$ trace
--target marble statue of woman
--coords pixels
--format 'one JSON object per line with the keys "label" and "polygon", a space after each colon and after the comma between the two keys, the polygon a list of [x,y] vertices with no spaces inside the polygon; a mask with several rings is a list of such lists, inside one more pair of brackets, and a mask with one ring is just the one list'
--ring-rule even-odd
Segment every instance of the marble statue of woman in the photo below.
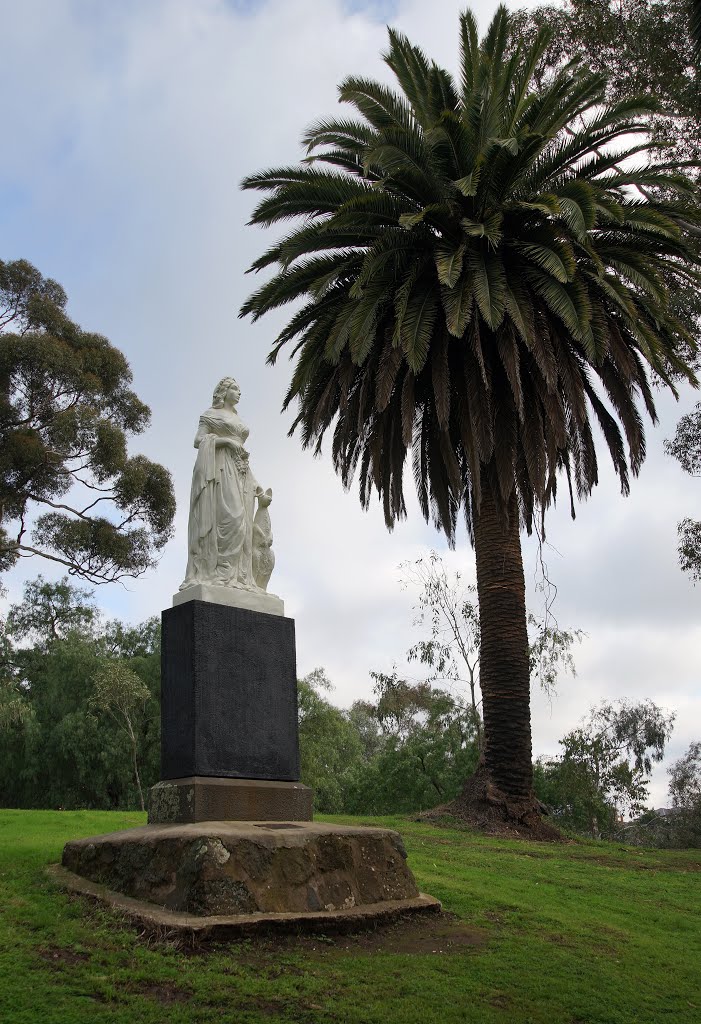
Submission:
{"label": "marble statue of woman", "polygon": [[271,496],[258,485],[249,465],[249,454],[244,445],[250,432],[238,416],[237,407],[241,394],[237,382],[231,377],[225,377],[215,387],[211,407],[201,415],[194,444],[198,451],[192,477],[188,538],[188,561],[185,579],[180,588],[181,592],[196,586],[232,588],[262,592],[267,585],[267,579],[258,581],[254,577],[253,559],[255,503],[261,496],[267,509]]}

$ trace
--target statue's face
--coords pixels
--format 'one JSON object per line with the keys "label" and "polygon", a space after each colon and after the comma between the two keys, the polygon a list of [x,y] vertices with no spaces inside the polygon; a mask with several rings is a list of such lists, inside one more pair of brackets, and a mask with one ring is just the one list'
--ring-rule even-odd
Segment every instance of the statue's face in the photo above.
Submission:
{"label": "statue's face", "polygon": [[237,404],[240,398],[241,393],[238,384],[234,381],[229,388],[226,396],[233,405]]}

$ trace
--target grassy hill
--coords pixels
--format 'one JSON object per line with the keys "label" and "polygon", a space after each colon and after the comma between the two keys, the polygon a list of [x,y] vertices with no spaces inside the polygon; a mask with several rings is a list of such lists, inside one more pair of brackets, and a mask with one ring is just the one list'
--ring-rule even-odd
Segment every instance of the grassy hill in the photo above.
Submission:
{"label": "grassy hill", "polygon": [[490,839],[454,829],[441,829],[396,818],[354,820],[400,829],[420,888],[442,900],[447,917],[417,920],[357,936],[308,936],[190,949],[154,942],[105,909],[69,897],[52,887],[43,874],[44,864],[58,860],[65,840],[143,824],[144,815],[100,812],[0,811],[0,1020],[9,1024],[74,1024],[80,1022],[199,1024],[266,1022],[392,1024],[542,1024],[657,1024],[664,1020],[692,1024],[701,1020],[701,851],[654,851],[594,842],[553,845]]}

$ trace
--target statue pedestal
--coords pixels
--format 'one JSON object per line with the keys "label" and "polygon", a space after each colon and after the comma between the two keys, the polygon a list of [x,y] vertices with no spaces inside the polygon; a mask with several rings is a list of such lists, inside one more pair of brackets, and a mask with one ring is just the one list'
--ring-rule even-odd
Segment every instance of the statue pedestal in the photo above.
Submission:
{"label": "statue pedestal", "polygon": [[162,613],[161,782],[152,788],[149,798],[149,824],[167,824],[211,821],[276,820],[311,821],[313,791],[299,782],[296,663],[294,621],[279,614],[267,614],[242,607],[190,599]]}
{"label": "statue pedestal", "polygon": [[168,781],[200,777],[299,782],[296,666],[294,624],[292,619],[229,606],[193,600],[162,612],[161,779]]}
{"label": "statue pedestal", "polygon": [[61,867],[52,872],[58,884],[115,906],[145,927],[202,937],[234,937],[260,930],[349,930],[409,913],[439,911],[441,903],[418,892],[400,836],[388,829],[312,823],[312,789],[299,783],[296,664],[294,622],[289,617],[193,599],[162,612],[162,781],[151,788],[148,826],[66,843]]}
{"label": "statue pedestal", "polygon": [[226,587],[213,584],[198,583],[177,592],[173,597],[173,607],[195,600],[242,608],[258,612],[284,616],[284,602],[277,596],[261,590],[246,590],[242,588]]}
{"label": "statue pedestal", "polygon": [[148,824],[190,823],[220,821],[311,822],[313,815],[313,792],[311,788],[298,782],[197,777],[161,781],[150,789]]}
{"label": "statue pedestal", "polygon": [[220,821],[194,824],[152,825],[66,843],[61,866],[54,865],[50,874],[59,886],[106,903],[133,920],[147,933],[178,935],[186,940],[229,939],[273,931],[348,931],[368,927],[412,913],[440,912],[440,901],[418,892],[399,834],[387,829],[314,823]]}
{"label": "statue pedestal", "polygon": [[406,852],[400,836],[394,830],[320,823],[301,823],[221,822],[183,825],[149,825],[95,838],[78,839],[66,844],[61,862],[68,871],[131,897],[178,911],[205,915],[253,913],[309,912],[364,906],[392,900],[415,899],[420,894],[406,862]]}

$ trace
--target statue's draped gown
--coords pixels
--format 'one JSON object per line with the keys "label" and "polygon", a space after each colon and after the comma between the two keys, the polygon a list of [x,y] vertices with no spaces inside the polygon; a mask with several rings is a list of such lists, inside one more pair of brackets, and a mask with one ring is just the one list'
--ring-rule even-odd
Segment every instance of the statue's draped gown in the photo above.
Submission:
{"label": "statue's draped gown", "polygon": [[216,438],[230,438],[242,449],[249,432],[236,413],[224,408],[211,408],[201,416],[195,442],[198,452],[193,473],[190,507],[187,572],[181,589],[200,583],[228,586],[254,587],[252,573],[252,527],[257,483],[248,465],[230,445],[216,445]]}

